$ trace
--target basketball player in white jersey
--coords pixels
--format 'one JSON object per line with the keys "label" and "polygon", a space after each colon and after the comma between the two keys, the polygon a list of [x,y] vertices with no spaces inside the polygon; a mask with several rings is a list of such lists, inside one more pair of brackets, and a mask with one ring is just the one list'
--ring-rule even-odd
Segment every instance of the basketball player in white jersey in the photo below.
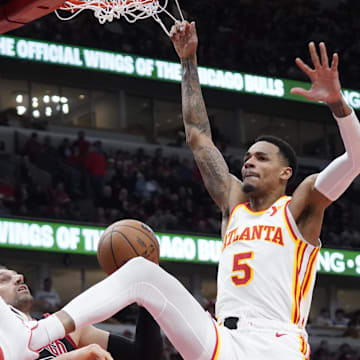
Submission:
{"label": "basketball player in white jersey", "polygon": [[342,194],[360,172],[360,125],[353,111],[343,99],[337,70],[338,56],[334,55],[330,67],[324,44],[320,44],[320,59],[313,43],[309,45],[314,70],[297,58],[297,64],[310,78],[313,87],[308,91],[296,87],[292,92],[312,100],[325,102],[333,113],[340,130],[346,151],[321,172],[305,179],[298,187],[291,198],[285,196],[285,188],[295,169],[295,158],[289,145],[275,137],[265,137],[255,142],[248,150],[244,159],[241,181],[230,174],[224,159],[212,142],[210,127],[198,79],[196,53],[198,42],[194,23],[183,22],[175,25],[171,32],[171,37],[182,64],[183,74],[182,89],[184,122],[187,138],[209,193],[223,213],[223,249],[219,265],[218,281],[217,322],[212,319],[188,291],[178,281],[159,266],[140,257],[131,260],[111,275],[77,297],[56,314],[39,322],[35,330],[33,347],[37,348],[53,341],[72,331],[106,319],[131,303],[136,302],[147,309],[185,360],[309,360],[309,348],[305,329],[315,277],[316,260],[320,245],[319,235],[325,208]]}

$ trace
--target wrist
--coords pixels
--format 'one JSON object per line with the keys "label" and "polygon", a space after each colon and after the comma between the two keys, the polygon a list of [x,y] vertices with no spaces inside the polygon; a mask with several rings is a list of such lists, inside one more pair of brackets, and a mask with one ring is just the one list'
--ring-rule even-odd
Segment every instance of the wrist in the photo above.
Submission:
{"label": "wrist", "polygon": [[197,65],[197,58],[196,54],[194,55],[183,57],[180,58],[181,62],[182,65],[188,62],[192,62],[195,65]]}
{"label": "wrist", "polygon": [[327,103],[328,106],[332,112],[336,117],[344,117],[350,115],[352,111],[352,109],[347,103],[342,94],[341,95],[340,93],[339,98]]}

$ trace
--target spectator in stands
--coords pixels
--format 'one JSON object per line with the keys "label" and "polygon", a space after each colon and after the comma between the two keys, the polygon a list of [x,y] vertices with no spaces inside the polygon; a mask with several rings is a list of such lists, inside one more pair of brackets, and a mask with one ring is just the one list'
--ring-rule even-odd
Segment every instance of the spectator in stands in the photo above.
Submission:
{"label": "spectator in stands", "polygon": [[66,161],[70,156],[72,153],[71,146],[69,138],[64,138],[61,144],[59,145],[58,150],[57,150],[62,159]]}
{"label": "spectator in stands", "polygon": [[5,217],[11,214],[9,209],[8,208],[4,206],[4,203],[1,197],[0,198],[0,216],[5,216]]}
{"label": "spectator in stands", "polygon": [[68,158],[68,163],[75,168],[80,169],[84,168],[84,160],[82,155],[81,155],[79,146],[76,146],[76,145],[72,147],[72,151],[69,157]]}
{"label": "spectator in stands", "polygon": [[319,347],[313,353],[311,356],[311,359],[314,360],[330,360],[330,357],[329,344],[327,340],[322,340],[320,343]]}
{"label": "spectator in stands", "polygon": [[345,343],[339,347],[338,352],[336,359],[339,360],[355,360],[354,353],[354,352],[349,344]]}
{"label": "spectator in stands", "polygon": [[93,219],[93,223],[94,221],[95,223],[107,226],[110,222],[109,222],[107,217],[106,217],[104,208],[102,207],[97,207],[96,210],[96,212]]}
{"label": "spectator in stands", "polygon": [[34,304],[35,310],[41,313],[52,313],[58,310],[61,302],[60,298],[57,292],[53,287],[51,277],[44,278],[42,289],[36,292]]}
{"label": "spectator in stands", "polygon": [[84,131],[79,131],[77,135],[78,135],[76,140],[72,143],[74,149],[76,146],[79,150],[79,154],[83,164],[85,164],[86,159],[89,149],[90,145],[88,141],[85,139],[85,135]]}
{"label": "spectator in stands", "polygon": [[336,308],[335,316],[333,321],[333,325],[342,327],[346,327],[348,324],[350,319],[347,316],[346,318],[345,312],[342,308],[338,308],[337,310]]}
{"label": "spectator in stands", "polygon": [[0,198],[5,200],[6,201],[14,201],[15,197],[15,192],[14,185],[10,177],[9,176],[5,176],[0,179]]}
{"label": "spectator in stands", "polygon": [[110,185],[104,185],[101,194],[98,196],[96,201],[95,202],[96,206],[105,209],[110,209],[115,208],[117,207],[117,203],[115,197],[114,199],[113,191]]}
{"label": "spectator in stands", "polygon": [[329,310],[326,308],[322,308],[320,311],[319,315],[316,317],[315,324],[319,326],[322,326],[329,327],[333,325],[333,323],[331,319]]}
{"label": "spectator in stands", "polygon": [[71,198],[70,197],[65,190],[64,185],[62,182],[60,182],[56,184],[55,188],[51,190],[51,200],[55,206],[63,206],[71,202]]}
{"label": "spectator in stands", "polygon": [[96,141],[90,148],[86,160],[86,168],[90,176],[90,181],[95,199],[102,195],[101,194],[104,184],[105,175],[107,166],[107,162],[104,151],[103,152],[101,141]]}
{"label": "spectator in stands", "polygon": [[24,156],[28,156],[30,161],[36,164],[39,158],[39,157],[42,150],[42,145],[39,143],[38,138],[38,134],[34,131],[30,136],[25,145],[22,152]]}
{"label": "spectator in stands", "polygon": [[20,184],[15,188],[14,194],[15,196],[15,201],[18,207],[19,207],[22,205],[27,205],[29,198],[28,184],[24,182]]}
{"label": "spectator in stands", "polygon": [[356,339],[360,338],[360,335],[359,330],[357,326],[357,321],[354,319],[353,319],[348,322],[347,328],[344,333],[343,336],[344,337],[348,337]]}

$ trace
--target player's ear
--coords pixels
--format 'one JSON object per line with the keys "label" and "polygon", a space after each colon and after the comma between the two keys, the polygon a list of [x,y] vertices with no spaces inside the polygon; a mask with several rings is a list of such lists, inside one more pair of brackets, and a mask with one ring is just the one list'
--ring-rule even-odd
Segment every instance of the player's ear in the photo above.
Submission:
{"label": "player's ear", "polygon": [[292,175],[293,171],[292,173],[292,168],[290,167],[283,167],[281,171],[280,176],[281,179],[286,181],[290,179]]}

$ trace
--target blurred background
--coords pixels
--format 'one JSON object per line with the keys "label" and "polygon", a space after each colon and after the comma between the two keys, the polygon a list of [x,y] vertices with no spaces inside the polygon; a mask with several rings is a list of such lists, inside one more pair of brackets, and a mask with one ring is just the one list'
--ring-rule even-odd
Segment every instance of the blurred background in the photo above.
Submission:
{"label": "blurred background", "polygon": [[[104,277],[96,261],[94,245],[104,227],[119,219],[134,218],[148,223],[159,236],[162,249],[162,266],[176,276],[209,311],[213,311],[216,289],[217,255],[221,215],[204,188],[200,174],[186,145],[182,121],[178,58],[169,39],[160,26],[151,19],[129,24],[123,19],[100,25],[88,10],[65,23],[51,13],[0,36],[0,262],[24,274],[36,297],[34,312],[54,311],[79,293]],[[198,61],[202,68],[201,78],[214,140],[226,159],[232,173],[241,178],[242,157],[248,145],[260,134],[272,134],[286,139],[297,151],[300,163],[297,179],[288,187],[288,195],[305,176],[319,171],[344,151],[338,129],[328,109],[324,105],[304,102],[289,95],[291,84],[308,81],[293,62],[298,55],[310,64],[307,46],[309,41],[326,41],[329,53],[339,52],[340,58],[340,74],[346,97],[356,111],[360,107],[359,76],[360,43],[356,39],[360,26],[358,19],[360,4],[359,0],[278,0],[198,1],[180,0],[185,18],[196,22],[199,36]],[[327,209],[321,236],[323,249],[308,328],[313,360],[360,360],[360,354],[360,182],[358,177],[343,196]],[[136,307],[132,306],[119,314],[109,323],[101,325],[133,337]],[[181,358],[168,342],[163,359]],[[168,10],[179,18],[174,2],[169,0]],[[199,252],[200,243],[207,246],[208,255]],[[164,16],[164,24],[170,29],[171,21]],[[94,230],[91,236],[83,229]]]}

